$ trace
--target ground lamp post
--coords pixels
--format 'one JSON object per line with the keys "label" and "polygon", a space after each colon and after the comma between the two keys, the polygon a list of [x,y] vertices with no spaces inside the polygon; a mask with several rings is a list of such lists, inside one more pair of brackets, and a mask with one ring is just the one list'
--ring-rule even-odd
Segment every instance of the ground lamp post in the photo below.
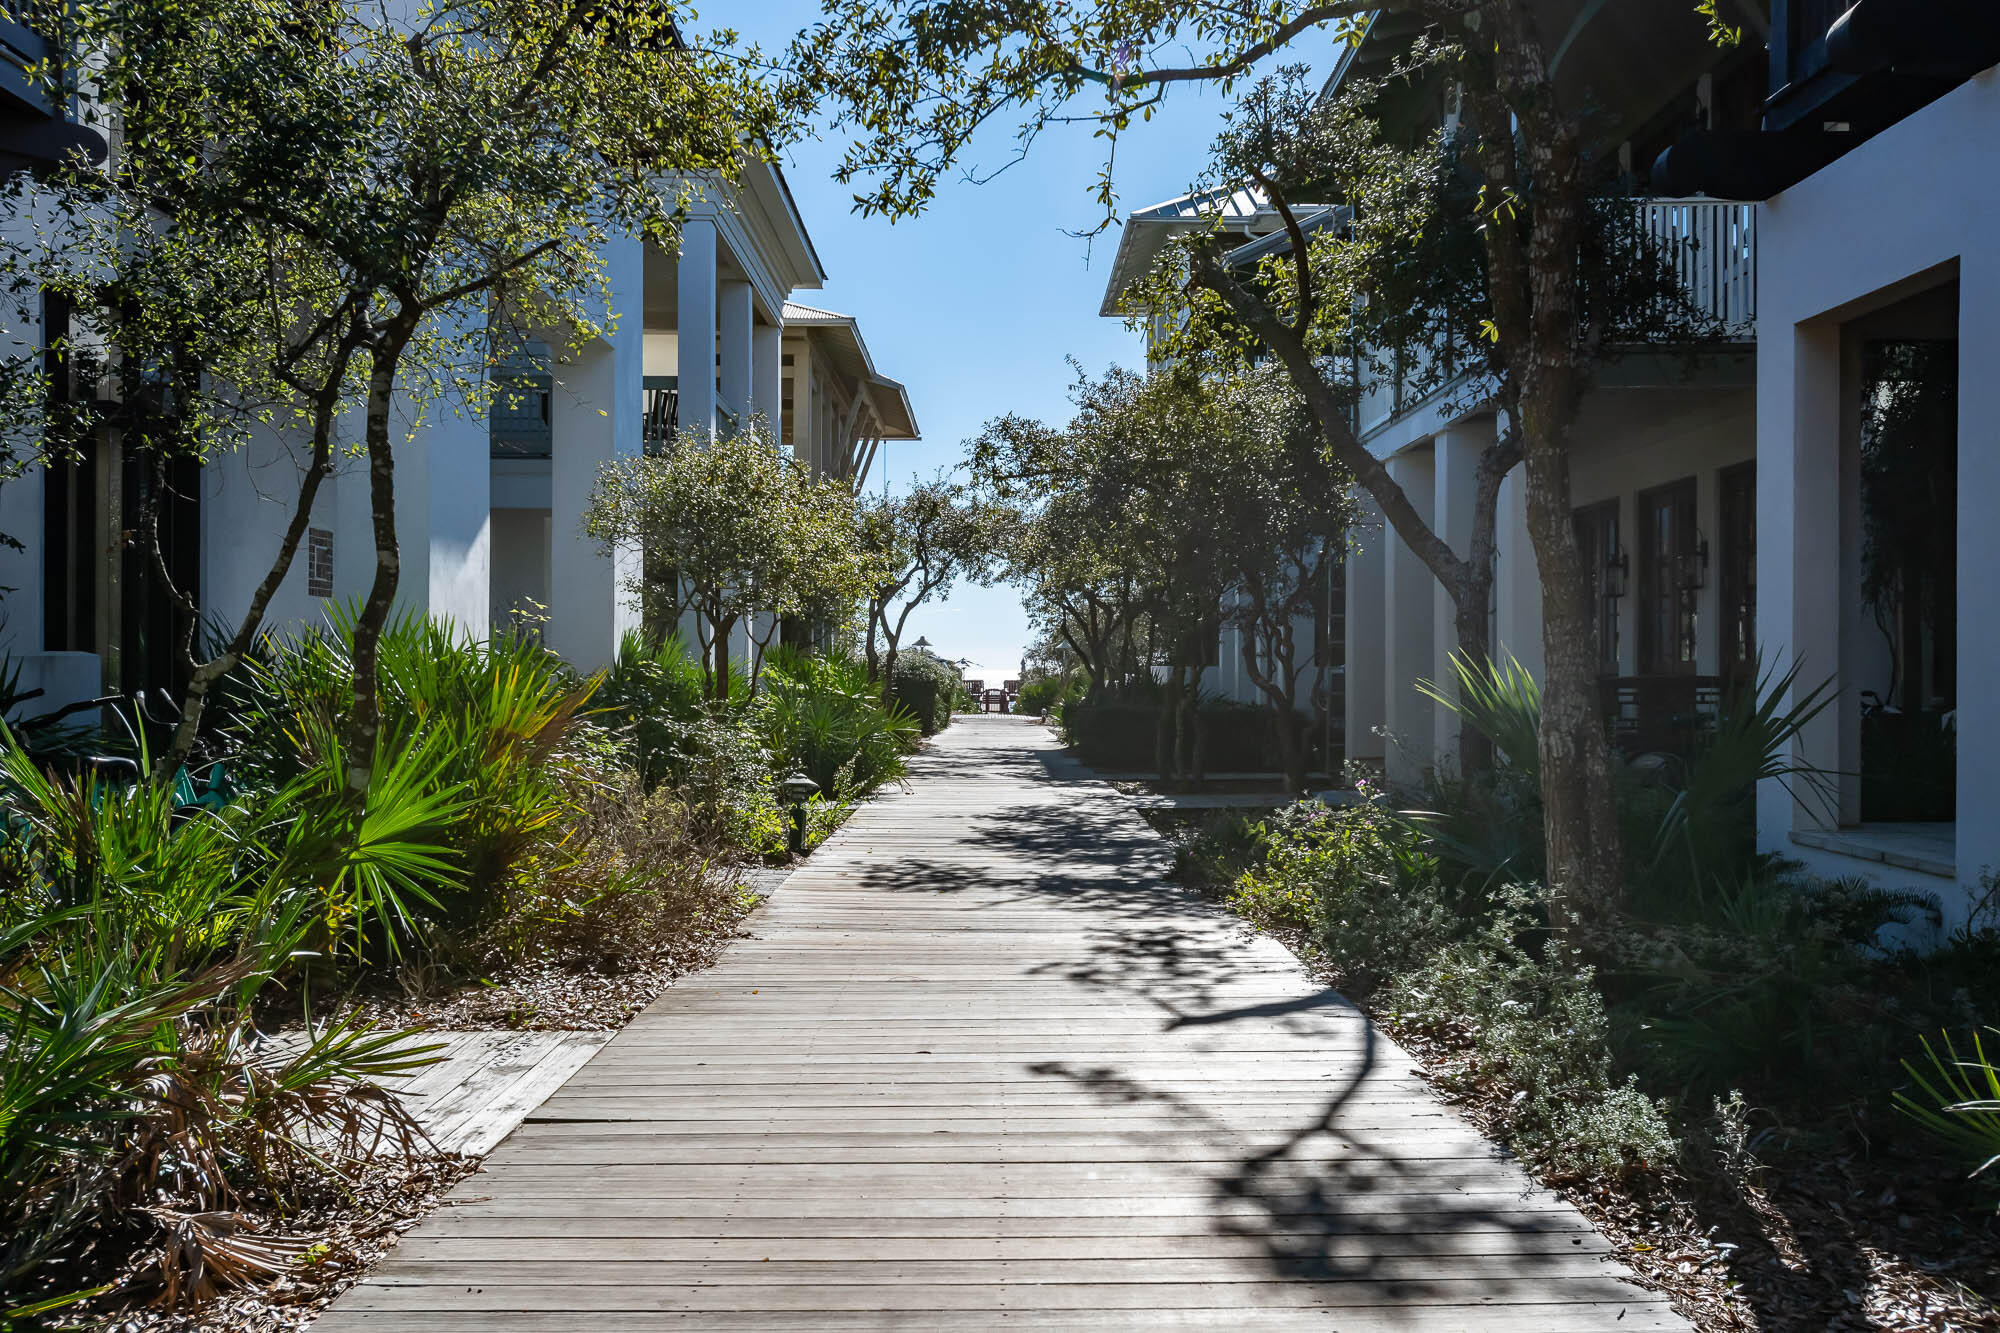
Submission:
{"label": "ground lamp post", "polygon": [[792,809],[787,851],[794,856],[802,856],[805,852],[805,804],[809,798],[820,790],[818,784],[802,773],[795,772],[780,784],[780,799]]}

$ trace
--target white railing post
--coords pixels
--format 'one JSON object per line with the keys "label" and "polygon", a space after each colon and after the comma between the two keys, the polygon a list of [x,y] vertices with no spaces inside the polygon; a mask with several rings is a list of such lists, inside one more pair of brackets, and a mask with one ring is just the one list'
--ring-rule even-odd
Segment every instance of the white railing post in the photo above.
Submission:
{"label": "white railing post", "polygon": [[1678,279],[1699,309],[1717,319],[1731,336],[1748,338],[1754,334],[1756,318],[1756,205],[1698,198],[1647,200],[1639,204],[1642,230],[1668,253]]}

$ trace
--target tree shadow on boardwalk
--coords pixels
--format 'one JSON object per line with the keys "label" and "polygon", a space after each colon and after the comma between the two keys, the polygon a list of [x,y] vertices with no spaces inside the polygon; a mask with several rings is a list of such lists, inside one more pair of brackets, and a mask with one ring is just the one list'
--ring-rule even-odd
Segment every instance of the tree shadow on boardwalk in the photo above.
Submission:
{"label": "tree shadow on boardwalk", "polygon": [[[1602,1243],[1564,1212],[1520,1207],[1525,1190],[1491,1189],[1476,1194],[1439,1175],[1418,1173],[1392,1149],[1342,1125],[1345,1109],[1374,1066],[1371,1052],[1317,1114],[1267,1147],[1222,1165],[1206,1179],[1215,1234],[1248,1239],[1260,1245],[1272,1276],[1317,1282],[1368,1283],[1382,1304],[1424,1300],[1473,1302],[1481,1297],[1453,1272],[1468,1255],[1503,1258],[1509,1279],[1576,1278],[1573,1255],[1603,1253]],[[1169,1111],[1179,1125],[1227,1134],[1234,1129],[1227,1118],[1180,1091],[1153,1086],[1109,1066],[1082,1067],[1057,1061],[1031,1065],[1032,1073],[1076,1087],[1108,1108],[1144,1105]],[[1402,1259],[1433,1255],[1436,1277],[1412,1277]],[[1607,1272],[1598,1298],[1612,1300],[1635,1294],[1617,1286]]]}
{"label": "tree shadow on boardwalk", "polygon": [[[1023,746],[1067,799],[1012,800],[973,815],[970,838],[941,851],[873,858],[846,871],[866,888],[933,899],[962,897],[969,917],[1029,904],[1074,922],[1074,932],[1056,930],[1046,960],[1023,959],[1020,973],[1122,998],[1117,1011],[1157,1013],[1163,1051],[1186,1063],[1187,1075],[1155,1080],[1132,1072],[1146,1060],[1046,1059],[1025,1065],[1037,1078],[1075,1090],[1108,1113],[1140,1107],[1178,1132],[1234,1146],[1223,1159],[1180,1163],[1206,1200],[1206,1226],[1216,1234],[1254,1241],[1270,1276],[1308,1282],[1366,1284],[1344,1292],[1338,1305],[1477,1304],[1484,1300],[1634,1300],[1640,1293],[1578,1261],[1606,1250],[1579,1215],[1559,1208],[1503,1165],[1501,1155],[1413,1086],[1399,1053],[1386,1069],[1384,1043],[1366,1017],[1330,988],[1271,1000],[1272,983],[1296,987],[1296,963],[1249,941],[1249,927],[1174,882],[1172,848],[1128,806],[1102,789],[1076,786],[1081,773]],[[1277,1037],[1252,1057],[1266,1068],[1245,1083],[1231,1084],[1236,1032]],[[987,747],[966,757],[964,768],[988,771],[1013,755]],[[1284,1054],[1296,1042],[1296,1067]]]}

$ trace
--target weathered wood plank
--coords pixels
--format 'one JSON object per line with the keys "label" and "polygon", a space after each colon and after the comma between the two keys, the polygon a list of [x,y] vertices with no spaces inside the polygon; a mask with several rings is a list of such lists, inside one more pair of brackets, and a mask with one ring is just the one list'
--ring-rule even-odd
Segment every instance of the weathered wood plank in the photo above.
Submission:
{"label": "weathered wood plank", "polygon": [[[1421,1323],[1405,1308],[1343,1309],[1335,1325],[1323,1311],[1201,1307],[1192,1309],[1084,1310],[1035,1308],[1031,1303],[1006,1307],[1005,1324],[1047,1333],[1173,1333],[1178,1330],[1211,1331],[1222,1326],[1248,1333],[1472,1333],[1607,1333],[1646,1333],[1653,1330],[1685,1330],[1688,1326],[1663,1303],[1622,1302],[1613,1304],[1423,1306]],[[481,1311],[477,1313],[339,1310],[316,1323],[314,1333],[577,1333],[572,1312]],[[969,1327],[965,1311],[758,1311],[701,1311],[698,1327],[718,1333],[782,1333],[786,1330],[866,1330],[893,1331]],[[589,1316],[590,1333],[655,1333],[667,1324],[660,1313],[601,1311]],[[672,1326],[693,1327],[689,1317],[672,1318]]]}
{"label": "weathered wood plank", "polygon": [[1246,1308],[1343,1310],[1376,1306],[1416,1310],[1432,1302],[1446,1306],[1583,1303],[1599,1307],[1645,1303],[1643,1294],[1607,1276],[1595,1275],[1563,1278],[1434,1276],[1376,1282],[1251,1281],[1214,1283],[1136,1282],[943,1284],[917,1283],[838,1285],[752,1282],[736,1286],[672,1285],[528,1285],[492,1283],[469,1287],[462,1281],[401,1284],[370,1279],[341,1299],[340,1309],[398,1311],[568,1311],[592,1318],[601,1311],[713,1312],[866,1311],[917,1310],[951,1312],[959,1322],[970,1313],[999,1318],[1016,1307],[1052,1310],[1207,1308],[1220,1314]]}

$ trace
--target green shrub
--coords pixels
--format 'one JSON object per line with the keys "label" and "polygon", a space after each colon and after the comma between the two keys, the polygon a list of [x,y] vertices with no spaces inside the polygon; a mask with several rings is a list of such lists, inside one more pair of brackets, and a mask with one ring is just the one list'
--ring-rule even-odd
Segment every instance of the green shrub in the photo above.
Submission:
{"label": "green shrub", "polygon": [[1438,951],[1458,929],[1451,899],[1439,877],[1437,860],[1406,829],[1374,806],[1330,807],[1307,801],[1285,810],[1266,823],[1266,858],[1241,876],[1232,892],[1232,905],[1261,924],[1311,930],[1333,966],[1351,982],[1374,984]]}
{"label": "green shrub", "polygon": [[276,1049],[259,1043],[253,1015],[277,981],[333,942],[360,946],[365,921],[378,920],[393,941],[415,902],[429,902],[456,882],[448,857],[419,838],[447,812],[420,792],[436,759],[426,746],[385,758],[357,841],[350,816],[307,775],[283,788],[254,790],[221,810],[179,810],[170,787],[47,775],[9,737],[0,758],[8,839],[0,904],[0,1308],[63,1295],[38,1284],[114,1230],[160,1244],[168,1300],[203,1280],[203,1245],[224,1243],[210,1214],[232,1209],[246,1187],[282,1191],[305,1177],[322,1178],[377,1150],[413,1151],[415,1126],[377,1082],[425,1062],[406,1034],[379,1033],[345,1021],[319,1025],[311,1041]]}
{"label": "green shrub", "polygon": [[1017,708],[1021,713],[1045,717],[1078,692],[1075,682],[1065,677],[1050,675],[1039,675],[1024,680],[1018,693]]}
{"label": "green shrub", "polygon": [[[574,809],[558,761],[569,733],[598,685],[596,679],[578,683],[557,658],[529,638],[509,634],[477,645],[445,622],[405,613],[386,626],[381,642],[382,748],[386,754],[422,751],[422,794],[449,801],[451,809],[425,832],[455,853],[465,879],[440,904],[446,922],[458,928],[476,927],[496,907],[496,898],[516,875],[546,872],[560,856],[562,820]],[[352,706],[352,615],[339,610],[327,632],[312,632],[274,644],[262,661],[250,666],[230,736],[246,781],[277,788],[321,775],[337,787],[339,772],[326,763]]]}
{"label": "green shrub", "polygon": [[961,687],[960,677],[953,667],[932,654],[913,650],[898,654],[889,692],[892,699],[906,709],[919,725],[924,736],[935,735],[950,724]]}
{"label": "green shrub", "polygon": [[[1490,913],[1472,933],[1450,941],[1422,961],[1410,959],[1385,981],[1374,1005],[1397,1031],[1422,1033],[1442,1054],[1432,1071],[1444,1084],[1480,1094],[1512,1148],[1542,1169],[1559,1177],[1623,1176],[1668,1166],[1679,1156],[1678,1142],[1662,1105],[1645,1095],[1631,1076],[1619,1077],[1614,1064],[1610,1023],[1594,974],[1545,937],[1546,902],[1540,889],[1510,885],[1490,903]],[[1425,902],[1408,914],[1420,922],[1427,914]]]}
{"label": "green shrub", "polygon": [[1664,1164],[1677,1150],[1662,1109],[1614,1071],[1609,1020],[1593,974],[1548,944],[1543,892],[1501,879],[1453,885],[1424,832],[1376,806],[1329,807],[1304,802],[1265,823],[1265,858],[1240,876],[1229,897],[1233,908],[1264,926],[1308,932],[1337,980],[1363,997],[1399,1032],[1425,1037],[1440,1055],[1442,1076],[1498,1106],[1502,1130],[1521,1154],[1559,1176],[1622,1174]]}
{"label": "green shrub", "polygon": [[[1986,1053],[1980,1032],[1971,1034],[1969,1051],[1963,1056],[1949,1034],[1940,1034],[1941,1050],[1932,1046],[1929,1038],[1920,1039],[1925,1058],[1922,1065],[1906,1060],[1902,1064],[1915,1086],[1913,1091],[1896,1093],[1895,1101],[1905,1114],[1974,1165],[1974,1175],[1984,1173],[2000,1161],[2000,1061]],[[1987,1028],[1987,1032],[2000,1037],[2000,1029]]]}
{"label": "green shrub", "polygon": [[[1205,890],[1232,889],[1246,870],[1258,865],[1266,854],[1271,834],[1265,821],[1250,819],[1237,810],[1206,811],[1191,827],[1185,825],[1174,831],[1176,878]],[[1153,812],[1148,819],[1173,820],[1167,812]]]}
{"label": "green shrub", "polygon": [[686,749],[690,736],[688,726],[709,713],[703,668],[677,636],[655,643],[629,631],[621,640],[619,652],[593,702],[607,721],[628,743],[631,762],[649,787],[684,776],[690,756]]}
{"label": "green shrub", "polygon": [[[1162,706],[1151,689],[1121,697],[1070,699],[1061,704],[1058,720],[1065,740],[1085,763],[1107,771],[1153,771],[1157,769]],[[1263,706],[1205,698],[1196,707],[1203,729],[1204,769],[1213,772],[1270,770],[1276,762],[1269,711]],[[1184,748],[1193,745],[1191,734],[1183,739]]]}
{"label": "green shrub", "polygon": [[862,666],[840,657],[776,654],[764,672],[763,694],[750,716],[781,778],[796,770],[814,781],[829,800],[849,800],[903,775],[906,769],[905,756],[914,749],[920,734],[918,721],[898,705],[885,710],[876,697]]}
{"label": "green shrub", "polygon": [[698,837],[709,845],[738,849],[762,855],[784,847],[784,821],[776,799],[771,755],[753,728],[742,718],[704,711],[688,722],[672,724],[671,751],[675,757],[668,778],[674,795],[689,811]]}

